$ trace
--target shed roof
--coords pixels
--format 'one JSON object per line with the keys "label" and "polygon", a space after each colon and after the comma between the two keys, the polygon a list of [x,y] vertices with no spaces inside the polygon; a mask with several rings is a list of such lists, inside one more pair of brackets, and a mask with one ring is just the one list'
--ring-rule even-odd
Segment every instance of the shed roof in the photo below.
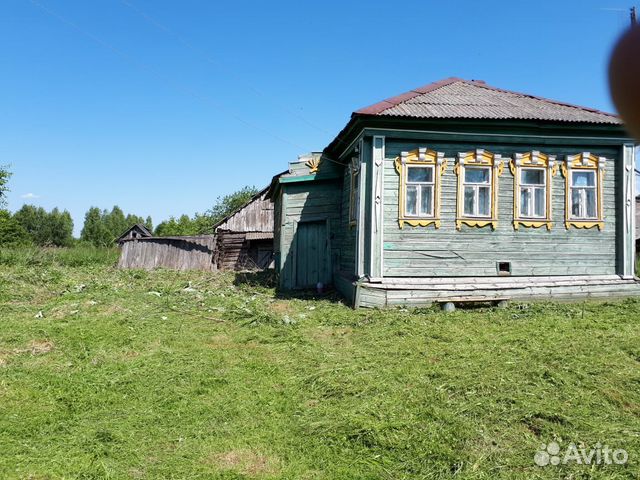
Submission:
{"label": "shed roof", "polygon": [[574,105],[527,94],[510,91],[490,86],[480,80],[468,80],[452,77],[429,84],[358,110],[354,114],[365,115],[441,119],[488,119],[541,120],[563,122],[573,122],[605,124],[622,124],[621,120],[616,115],[589,108]]}
{"label": "shed roof", "polygon": [[152,234],[146,226],[142,224],[138,223],[139,224],[135,224],[130,227],[117,238],[116,241],[118,241],[122,239],[132,231],[132,230],[137,229],[144,235],[151,238]]}

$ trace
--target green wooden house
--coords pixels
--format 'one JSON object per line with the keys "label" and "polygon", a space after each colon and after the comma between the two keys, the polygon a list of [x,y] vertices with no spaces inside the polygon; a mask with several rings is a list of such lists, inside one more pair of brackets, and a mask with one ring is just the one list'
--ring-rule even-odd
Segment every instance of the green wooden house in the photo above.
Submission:
{"label": "green wooden house", "polygon": [[416,89],[354,112],[349,122],[324,151],[302,156],[273,181],[268,195],[275,203],[274,251],[281,289],[316,288],[317,284],[334,285],[355,306],[427,305],[431,303],[482,300],[605,297],[639,295],[640,286],[634,274],[635,244],[634,144],[616,115],[492,87],[483,82],[451,78]]}

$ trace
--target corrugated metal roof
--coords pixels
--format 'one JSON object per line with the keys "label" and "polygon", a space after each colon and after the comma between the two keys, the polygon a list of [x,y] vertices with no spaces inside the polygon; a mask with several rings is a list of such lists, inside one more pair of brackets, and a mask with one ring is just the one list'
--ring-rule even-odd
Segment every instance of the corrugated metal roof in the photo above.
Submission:
{"label": "corrugated metal roof", "polygon": [[608,124],[622,124],[621,120],[615,115],[584,107],[577,106],[529,95],[491,87],[480,81],[451,78],[430,84],[359,110],[354,113],[382,116],[425,118],[505,119],[540,120],[566,122],[578,122]]}

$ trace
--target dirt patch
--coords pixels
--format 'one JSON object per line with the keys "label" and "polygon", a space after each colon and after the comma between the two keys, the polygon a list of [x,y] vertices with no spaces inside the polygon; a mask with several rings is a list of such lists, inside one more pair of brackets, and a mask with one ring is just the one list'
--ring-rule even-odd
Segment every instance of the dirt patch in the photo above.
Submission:
{"label": "dirt patch", "polygon": [[234,343],[228,335],[222,334],[211,337],[209,342],[207,342],[207,346],[215,349],[220,348],[227,348]]}
{"label": "dirt patch", "polygon": [[251,477],[258,477],[269,476],[277,474],[279,470],[279,461],[275,458],[264,455],[248,449],[240,449],[212,455],[208,461],[221,470],[229,470]]}
{"label": "dirt patch", "polygon": [[44,340],[34,340],[29,343],[29,348],[21,351],[20,353],[24,353],[29,352],[33,355],[39,355],[48,353],[54,349],[54,343],[50,341]]}
{"label": "dirt patch", "polygon": [[313,339],[321,343],[336,345],[334,344],[351,345],[351,338],[352,328],[346,327],[342,328],[324,327],[318,327],[311,335]]}
{"label": "dirt patch", "polygon": [[277,300],[268,305],[273,312],[281,314],[291,314],[296,312],[292,307],[290,301]]}

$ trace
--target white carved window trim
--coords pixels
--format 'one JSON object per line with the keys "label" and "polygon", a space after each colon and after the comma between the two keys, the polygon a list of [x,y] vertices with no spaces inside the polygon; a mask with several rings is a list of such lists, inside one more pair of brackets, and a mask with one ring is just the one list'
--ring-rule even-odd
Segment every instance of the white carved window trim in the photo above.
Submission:
{"label": "white carved window trim", "polygon": [[[436,183],[435,178],[435,165],[425,165],[409,164],[405,166],[405,213],[407,217],[424,218],[434,218],[435,209],[435,205],[434,199]],[[431,173],[431,181],[411,181],[409,178],[409,171],[412,169],[418,169],[429,170]],[[410,187],[416,187],[416,197],[415,214],[409,213],[407,200],[408,198],[407,194]],[[428,212],[422,212],[422,197],[425,189],[430,190],[431,192],[431,197],[430,208]]]}
{"label": "white carved window trim", "polygon": [[[462,197],[463,201],[462,208],[462,213],[465,218],[480,218],[482,219],[491,218],[492,204],[492,194],[493,190],[492,179],[492,169],[488,166],[471,166],[467,167],[461,166],[462,190]],[[483,170],[487,172],[487,182],[471,182],[466,180],[466,176],[467,170],[478,171],[482,171]],[[480,201],[480,195],[479,193],[481,188],[488,189],[488,210],[487,214],[483,214],[479,213]],[[473,189],[473,212],[469,213],[465,211],[466,201],[465,203],[467,187]]]}
{"label": "white carved window trim", "polygon": [[[541,220],[547,218],[547,209],[548,205],[547,198],[548,181],[546,169],[541,167],[522,167],[518,169],[520,177],[518,186],[519,188],[517,200],[518,202],[518,210],[520,213],[520,218],[531,220]],[[525,184],[523,178],[526,171],[538,171],[542,172],[543,178],[542,184]],[[543,196],[542,214],[538,215],[536,213],[536,190],[542,190]],[[523,190],[529,190],[530,194],[528,205],[529,214],[523,214],[522,196]]]}
{"label": "white carved window trim", "polygon": [[[446,170],[448,159],[444,157],[444,153],[422,147],[409,151],[404,151],[395,159],[394,164],[396,170],[399,175],[398,208],[398,221],[400,229],[406,224],[416,227],[419,226],[425,227],[433,224],[435,228],[440,228],[441,224],[440,212],[441,208],[441,194],[442,176]],[[433,187],[432,194],[432,208],[429,215],[418,213],[414,215],[407,214],[406,203],[408,172],[408,167],[428,167],[433,168],[432,183]]]}

